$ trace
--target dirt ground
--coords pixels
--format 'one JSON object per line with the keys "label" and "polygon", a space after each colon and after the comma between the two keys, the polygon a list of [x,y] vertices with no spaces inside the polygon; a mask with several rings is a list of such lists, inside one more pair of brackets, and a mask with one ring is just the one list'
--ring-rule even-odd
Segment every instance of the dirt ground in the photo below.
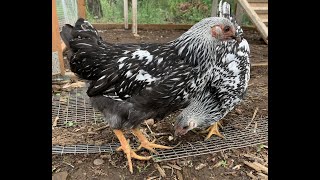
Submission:
{"label": "dirt ground", "polygon": [[[126,158],[122,152],[111,154],[105,153],[101,154],[61,155],[52,155],[52,172],[53,178],[62,179],[75,179],[79,180],[90,179],[176,179],[180,180],[208,179],[267,179],[267,172],[263,171],[260,172],[256,169],[247,165],[247,162],[258,163],[264,167],[268,167],[268,148],[267,144],[230,150],[212,154],[156,163],[151,160],[145,161],[133,160],[134,172],[132,175],[129,173]],[[268,70],[267,66],[251,67],[251,77],[247,95],[241,103],[223,119],[223,124],[241,118],[251,118],[257,108],[256,118],[268,118]],[[102,123],[93,125],[89,124],[68,128],[64,128],[54,127],[52,133],[52,145],[90,144],[100,145],[119,141],[108,127],[100,128],[106,125]],[[134,37],[130,30],[109,30],[100,32],[104,40],[114,43],[166,42],[175,39],[185,31],[139,31],[140,37]],[[268,61],[268,47],[261,39],[260,35],[255,30],[247,30],[244,37],[249,41],[251,52],[251,63],[254,64]],[[169,142],[168,137],[172,135],[173,129],[170,123],[178,113],[174,113],[166,117],[166,123],[156,123],[150,126],[153,133],[165,133],[165,135],[160,135],[157,139],[156,143],[174,146],[178,141],[175,139]],[[206,134],[197,134],[191,132],[180,138],[179,141],[186,142],[202,141]],[[129,133],[125,136],[129,138],[131,143],[136,142],[134,137]],[[53,85],[53,91],[62,91],[61,86]],[[158,165],[165,171],[165,178],[159,171],[156,167]],[[146,125],[140,126],[147,134],[151,134]],[[103,160],[102,165],[95,165],[94,160],[99,161],[95,159]],[[146,155],[150,155],[147,151],[142,150],[137,154]]]}

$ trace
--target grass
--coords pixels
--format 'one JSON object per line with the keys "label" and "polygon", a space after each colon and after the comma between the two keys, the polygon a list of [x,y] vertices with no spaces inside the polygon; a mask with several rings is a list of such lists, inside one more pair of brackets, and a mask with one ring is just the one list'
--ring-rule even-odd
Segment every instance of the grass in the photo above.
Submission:
{"label": "grass", "polygon": [[[141,24],[193,24],[206,17],[211,16],[211,4],[212,0],[138,0],[138,23]],[[102,8],[103,13],[103,17],[96,18],[87,10],[87,17],[89,21],[96,23],[124,23],[123,12],[123,0],[100,0]],[[131,1],[129,0],[128,13],[129,22],[130,24],[132,19],[131,12]],[[250,24],[249,18],[244,18],[245,24]],[[232,7],[234,7],[234,0],[228,0]]]}
{"label": "grass", "polygon": [[142,167],[138,166],[139,165],[136,166],[138,170],[139,173],[145,172],[147,169],[151,164],[152,163],[148,163],[146,166]]}

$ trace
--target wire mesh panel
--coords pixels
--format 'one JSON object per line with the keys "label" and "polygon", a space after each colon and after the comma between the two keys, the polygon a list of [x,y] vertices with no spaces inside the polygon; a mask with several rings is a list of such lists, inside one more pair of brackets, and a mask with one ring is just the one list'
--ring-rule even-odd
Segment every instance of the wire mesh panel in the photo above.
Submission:
{"label": "wire mesh panel", "polygon": [[77,0],[56,0],[57,11],[59,26],[59,30],[61,30],[62,26],[65,24],[71,24],[73,25],[76,21],[78,17]]}
{"label": "wire mesh panel", "polygon": [[101,113],[92,108],[88,96],[85,94],[84,89],[76,89],[73,91],[69,92],[66,94],[61,94],[53,95],[52,98],[52,119],[53,123],[56,119],[56,126],[58,127],[63,126],[68,127],[68,123],[78,124],[91,122],[89,123],[99,123],[104,122],[103,115],[102,117]]}
{"label": "wire mesh panel", "polygon": [[[223,129],[224,139],[215,136],[206,141],[198,141],[189,143],[185,143],[175,148],[167,150],[158,150],[158,154],[152,156],[155,162],[170,160],[187,157],[207,154],[225,150],[238,148],[260,144],[268,142],[268,118],[260,118],[249,124],[250,119],[236,119],[227,124]],[[72,91],[64,94],[52,95],[52,117],[54,121],[58,116],[57,126],[64,126],[68,127],[67,123],[71,122],[79,124],[84,123],[99,123],[103,122],[102,115],[91,107],[88,97],[85,92],[85,89],[76,89]],[[92,153],[114,153],[116,148],[121,145],[118,143],[111,143],[99,146],[86,144],[62,146],[60,145],[53,145],[52,150],[52,154],[74,154],[83,153],[87,154]],[[137,148],[138,144],[137,144],[130,145]]]}
{"label": "wire mesh panel", "polygon": [[[256,127],[238,129],[233,127],[234,123],[231,123],[224,127],[224,131],[225,140],[215,136],[207,141],[200,141],[184,144],[172,149],[166,150],[157,150],[158,154],[152,156],[155,162],[171,160],[188,157],[208,154],[226,150],[239,148],[261,144],[268,142],[268,119],[258,119]],[[110,153],[114,153],[120,145],[119,143],[111,143],[99,146],[91,145],[76,145],[66,146],[54,145],[52,148],[52,154],[74,154],[83,153],[87,154],[92,153],[100,153],[105,152]],[[244,127],[247,125],[248,120],[242,120],[235,123],[240,124]],[[134,148],[138,146],[136,143],[131,146]]]}
{"label": "wire mesh panel", "polygon": [[98,153],[107,152],[114,153],[115,149],[121,145],[119,144],[113,143],[115,144],[110,144],[102,146],[97,146],[85,144],[84,145],[80,145],[64,146],[56,145],[52,147],[52,153],[55,154],[76,154],[83,153],[87,154],[92,153]]}
{"label": "wire mesh panel", "polygon": [[[264,143],[268,143],[268,119],[262,119],[257,122],[257,128],[239,129],[235,129],[232,124],[228,125],[224,128],[224,132],[225,140],[215,136],[211,138],[207,141],[199,141],[182,145],[176,148],[168,150],[160,151],[158,155],[153,156],[154,160],[157,162],[168,160],[172,160],[182,158],[207,154],[213,153],[225,150],[245,147]],[[248,121],[242,121],[246,123]]]}

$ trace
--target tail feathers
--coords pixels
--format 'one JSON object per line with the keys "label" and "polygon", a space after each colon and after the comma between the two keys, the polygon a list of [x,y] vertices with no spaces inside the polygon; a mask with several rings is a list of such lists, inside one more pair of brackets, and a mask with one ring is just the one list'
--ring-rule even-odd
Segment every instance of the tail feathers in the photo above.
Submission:
{"label": "tail feathers", "polygon": [[69,42],[72,38],[73,40],[73,37],[71,33],[72,33],[73,28],[74,27],[68,24],[66,24],[66,25],[62,27],[62,32],[61,30],[60,35],[67,48],[70,48],[70,46]]}

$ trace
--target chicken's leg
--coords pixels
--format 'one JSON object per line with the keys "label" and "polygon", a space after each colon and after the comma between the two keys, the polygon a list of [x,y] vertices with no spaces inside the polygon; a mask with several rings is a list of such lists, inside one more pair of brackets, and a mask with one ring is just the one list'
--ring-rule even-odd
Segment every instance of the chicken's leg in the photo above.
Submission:
{"label": "chicken's leg", "polygon": [[154,153],[158,153],[153,148],[167,149],[171,149],[174,147],[171,147],[160,145],[154,143],[155,141],[155,140],[151,142],[148,141],[148,140],[142,133],[139,129],[133,129],[132,132],[139,140],[141,143],[139,147],[136,149],[139,150],[143,147]]}
{"label": "chicken's leg", "polygon": [[133,172],[133,168],[131,158],[134,158],[140,160],[147,160],[151,159],[151,156],[147,157],[140,156],[135,153],[131,148],[129,144],[126,139],[121,130],[113,130],[115,134],[119,140],[121,145],[118,149],[117,147],[117,151],[123,150],[124,152],[127,156],[128,163],[129,167],[129,170],[132,174]]}
{"label": "chicken's leg", "polygon": [[224,139],[224,137],[219,131],[219,130],[218,126],[222,127],[222,125],[218,122],[215,123],[206,130],[206,131],[210,131],[209,132],[206,138],[204,139],[207,140],[214,134]]}

